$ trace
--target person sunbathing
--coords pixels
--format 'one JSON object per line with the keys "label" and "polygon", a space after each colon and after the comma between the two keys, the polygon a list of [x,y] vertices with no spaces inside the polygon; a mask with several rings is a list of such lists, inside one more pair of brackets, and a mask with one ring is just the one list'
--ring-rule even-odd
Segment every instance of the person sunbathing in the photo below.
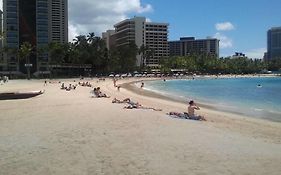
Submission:
{"label": "person sunbathing", "polygon": [[65,89],[64,83],[62,83],[61,88],[61,89]]}
{"label": "person sunbathing", "polygon": [[127,106],[124,107],[124,109],[151,109],[155,111],[162,111],[162,109],[158,109],[151,107],[146,107],[141,105],[141,104],[137,102],[137,103],[132,104],[132,103]]}
{"label": "person sunbathing", "polygon": [[159,109],[151,107],[146,107],[139,104],[137,105],[130,105],[123,107],[126,109],[151,109],[155,111],[162,111],[162,109]]}
{"label": "person sunbathing", "polygon": [[206,118],[205,120],[204,116],[198,115],[195,114],[195,110],[200,110],[200,107],[197,106],[193,100],[192,99],[189,103],[188,109],[188,113],[189,119],[195,120],[199,120],[206,121]]}
{"label": "person sunbathing", "polygon": [[127,103],[131,101],[130,98],[126,98],[122,100],[120,100],[116,98],[115,97],[112,101],[112,103]]}
{"label": "person sunbathing", "polygon": [[104,92],[103,94],[100,90],[100,87],[96,87],[98,88],[94,88],[93,93],[97,98],[105,97],[106,98],[110,98],[110,96],[107,96]]}
{"label": "person sunbathing", "polygon": [[123,108],[128,109],[151,109],[155,111],[162,111],[162,109],[158,109],[151,107],[145,107],[140,104],[140,103],[132,101],[130,98],[126,98],[122,100],[120,100],[116,98],[115,97],[112,101],[112,103],[127,103],[128,105]]}
{"label": "person sunbathing", "polygon": [[115,97],[112,101],[112,103],[126,103],[130,105],[134,105],[132,106],[137,105],[140,103],[132,101],[130,98],[126,98],[122,100],[120,100],[116,98]]}

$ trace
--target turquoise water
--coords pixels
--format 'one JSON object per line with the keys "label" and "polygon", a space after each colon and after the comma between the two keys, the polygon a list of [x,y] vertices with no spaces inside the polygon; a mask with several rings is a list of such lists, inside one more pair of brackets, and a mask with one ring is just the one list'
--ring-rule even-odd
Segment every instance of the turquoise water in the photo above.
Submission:
{"label": "turquoise water", "polygon": [[154,81],[146,82],[145,87],[147,89],[170,97],[179,99],[183,101],[188,101],[192,99],[199,103],[209,105],[223,111],[227,111],[264,119],[281,122],[281,77],[268,77],[264,78],[232,78],[218,79],[204,78],[192,80],[180,80]]}

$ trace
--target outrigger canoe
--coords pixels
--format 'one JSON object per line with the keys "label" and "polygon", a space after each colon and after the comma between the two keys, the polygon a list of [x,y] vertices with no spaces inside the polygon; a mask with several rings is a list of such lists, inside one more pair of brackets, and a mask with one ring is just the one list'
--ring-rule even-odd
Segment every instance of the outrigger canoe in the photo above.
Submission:
{"label": "outrigger canoe", "polygon": [[44,93],[44,91],[29,91],[27,92],[10,92],[0,93],[0,100],[6,100],[21,99],[25,99],[34,97],[40,95]]}

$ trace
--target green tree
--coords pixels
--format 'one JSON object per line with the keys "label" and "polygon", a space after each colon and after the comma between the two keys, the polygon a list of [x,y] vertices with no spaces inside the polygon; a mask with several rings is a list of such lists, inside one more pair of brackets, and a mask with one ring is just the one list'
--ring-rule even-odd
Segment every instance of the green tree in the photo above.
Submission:
{"label": "green tree", "polygon": [[51,42],[53,43],[49,43],[48,47],[50,59],[50,63],[53,64],[59,64],[66,63],[66,59],[68,48],[68,44],[63,44],[55,42]]}
{"label": "green tree", "polygon": [[19,53],[20,59],[25,59],[26,66],[27,70],[27,75],[28,73],[27,78],[29,81],[30,77],[30,55],[33,51],[34,48],[33,47],[30,43],[26,42],[25,42],[20,46]]}
{"label": "green tree", "polygon": [[281,58],[277,58],[272,60],[271,59],[268,63],[268,67],[267,65],[268,69],[268,70],[275,71],[277,71],[281,69]]}
{"label": "green tree", "polygon": [[149,61],[151,57],[152,57],[154,52],[153,49],[150,48],[146,45],[141,45],[139,49],[138,48],[138,53],[141,57],[141,66],[140,64],[141,69],[144,69],[146,65]]}

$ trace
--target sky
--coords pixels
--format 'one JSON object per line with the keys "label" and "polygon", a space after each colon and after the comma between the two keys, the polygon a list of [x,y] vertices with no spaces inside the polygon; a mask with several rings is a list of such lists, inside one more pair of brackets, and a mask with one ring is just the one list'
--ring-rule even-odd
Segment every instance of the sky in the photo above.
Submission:
{"label": "sky", "polygon": [[199,39],[203,39],[209,36],[220,39],[220,56],[230,56],[237,52],[245,53],[249,58],[262,58],[267,46],[266,35],[267,30],[273,27],[281,26],[281,0],[68,0],[69,4],[69,42],[77,35],[93,32],[99,37],[104,30],[113,29],[114,24],[122,20],[136,16],[143,16],[154,22],[162,22],[169,23],[169,40],[177,40],[181,37],[186,36],[192,36]]}

